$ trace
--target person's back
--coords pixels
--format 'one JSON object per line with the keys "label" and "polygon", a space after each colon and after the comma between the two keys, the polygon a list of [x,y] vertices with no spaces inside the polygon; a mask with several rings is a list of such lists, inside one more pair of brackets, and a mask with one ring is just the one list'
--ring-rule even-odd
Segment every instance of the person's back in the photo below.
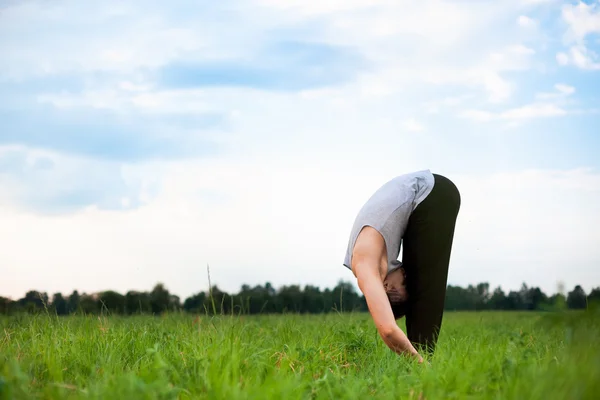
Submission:
{"label": "person's back", "polygon": [[352,251],[358,235],[365,226],[370,226],[377,230],[383,237],[386,244],[388,260],[388,273],[401,266],[398,257],[403,236],[410,216],[414,210],[427,196],[433,188],[434,182],[434,176],[428,169],[397,176],[384,184],[371,196],[359,211],[352,229],[343,265],[351,269],[352,259]]}

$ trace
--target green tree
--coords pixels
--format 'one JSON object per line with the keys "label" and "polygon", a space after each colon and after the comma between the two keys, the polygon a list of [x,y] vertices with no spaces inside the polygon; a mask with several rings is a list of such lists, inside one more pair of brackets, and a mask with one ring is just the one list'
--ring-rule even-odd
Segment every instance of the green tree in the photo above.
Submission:
{"label": "green tree", "polygon": [[333,308],[339,311],[358,311],[363,308],[362,300],[355,289],[351,282],[340,280],[331,293],[331,299],[333,303]]}
{"label": "green tree", "polygon": [[567,304],[566,297],[561,293],[557,293],[549,297],[548,302],[553,309],[558,310],[563,310],[567,308]]}
{"label": "green tree", "polygon": [[183,306],[184,310],[188,312],[196,313],[200,313],[205,311],[204,306],[206,298],[206,294],[204,292],[200,292],[185,299]]}
{"label": "green tree", "polygon": [[96,295],[83,293],[79,298],[79,302],[78,311],[80,311],[84,314],[96,314],[100,311],[100,306]]}
{"label": "green tree", "polygon": [[54,311],[57,315],[67,315],[69,311],[68,308],[68,304],[67,302],[60,292],[53,294],[52,301],[52,307]]}
{"label": "green tree", "polygon": [[68,313],[73,313],[79,310],[80,295],[79,294],[77,290],[74,290],[67,300],[67,303]]}
{"label": "green tree", "polygon": [[10,313],[12,301],[11,299],[3,297],[0,296],[0,314],[8,315]]}
{"label": "green tree", "polygon": [[301,308],[302,312],[309,313],[323,313],[325,310],[325,306],[324,297],[318,287],[310,285],[306,285],[302,293],[302,299]]}
{"label": "green tree", "polygon": [[162,283],[157,283],[153,289],[150,294],[150,299],[151,311],[155,314],[159,314],[169,309],[170,297],[169,291],[165,287]]}
{"label": "green tree", "polygon": [[48,304],[48,295],[45,293],[32,290],[27,292],[24,298],[17,300],[22,309],[26,310],[27,312],[32,313],[38,312],[44,309]]}
{"label": "green tree", "polygon": [[445,299],[445,310],[454,310],[458,311],[463,310],[474,310],[476,305],[476,299],[475,292],[472,286],[466,289],[458,286],[449,285],[446,290]]}
{"label": "green tree", "polygon": [[146,292],[128,291],[125,296],[125,309],[127,314],[139,314],[148,313],[152,312],[150,297],[150,294]]}
{"label": "green tree", "polygon": [[587,298],[588,298],[588,303],[600,303],[600,287],[598,287],[592,289]]}
{"label": "green tree", "polygon": [[121,314],[125,312],[126,308],[126,301],[125,297],[121,294],[111,290],[105,291],[99,294],[98,301],[100,302],[100,306],[101,310],[116,314]]}
{"label": "green tree", "polygon": [[521,294],[520,292],[512,291],[510,291],[506,299],[506,310],[519,310],[523,309],[523,304]]}
{"label": "green tree", "polygon": [[169,302],[168,309],[172,311],[176,311],[180,309],[181,308],[181,304],[180,297],[176,295],[172,294],[169,297]]}
{"label": "green tree", "polygon": [[543,308],[544,304],[548,304],[548,298],[544,292],[538,287],[532,287],[527,291],[526,296],[526,301],[528,305],[530,310],[539,310]]}
{"label": "green tree", "polygon": [[586,294],[582,287],[580,285],[576,285],[573,291],[569,292],[567,296],[567,304],[570,309],[585,309],[587,305],[587,301]]}
{"label": "green tree", "polygon": [[204,307],[209,313],[222,314],[227,314],[232,311],[231,306],[231,296],[227,293],[219,289],[217,285],[213,285],[208,295],[205,300]]}
{"label": "green tree", "polygon": [[491,294],[489,291],[489,283],[485,282],[483,283],[479,283],[476,287],[476,309],[483,310],[488,308],[488,304]]}
{"label": "green tree", "polygon": [[505,308],[506,306],[506,300],[507,302],[506,296],[501,287],[497,287],[492,294],[488,302],[488,308],[490,309],[497,310],[501,310]]}
{"label": "green tree", "polygon": [[301,312],[302,302],[302,294],[299,285],[290,285],[288,286],[283,286],[279,291],[277,295],[278,299],[279,310],[282,312]]}

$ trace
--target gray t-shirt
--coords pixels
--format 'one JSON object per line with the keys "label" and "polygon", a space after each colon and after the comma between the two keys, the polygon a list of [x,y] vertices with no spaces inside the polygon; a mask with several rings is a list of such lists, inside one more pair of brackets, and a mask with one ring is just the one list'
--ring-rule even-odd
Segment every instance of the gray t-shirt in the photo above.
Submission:
{"label": "gray t-shirt", "polygon": [[388,261],[388,273],[402,266],[402,264],[398,259],[402,238],[406,229],[410,215],[414,210],[427,196],[433,188],[435,180],[430,170],[423,170],[398,176],[387,182],[374,193],[359,211],[352,228],[343,265],[351,270],[352,254],[356,240],[363,227],[370,226],[382,234],[386,244]]}

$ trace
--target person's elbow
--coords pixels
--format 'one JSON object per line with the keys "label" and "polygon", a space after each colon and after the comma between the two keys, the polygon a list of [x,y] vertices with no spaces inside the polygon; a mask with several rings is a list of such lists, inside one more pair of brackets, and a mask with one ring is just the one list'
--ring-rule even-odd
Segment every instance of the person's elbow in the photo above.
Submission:
{"label": "person's elbow", "polygon": [[381,326],[379,329],[379,333],[382,338],[386,341],[392,340],[396,335],[397,334],[398,326],[392,325],[386,325],[388,324]]}

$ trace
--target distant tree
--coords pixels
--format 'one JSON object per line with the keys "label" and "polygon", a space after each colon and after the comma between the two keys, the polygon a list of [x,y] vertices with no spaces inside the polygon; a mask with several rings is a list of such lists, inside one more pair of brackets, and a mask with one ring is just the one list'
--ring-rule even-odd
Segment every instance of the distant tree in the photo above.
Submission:
{"label": "distant tree", "polygon": [[276,294],[276,289],[272,286],[270,282],[266,282],[265,287],[265,289],[268,295],[271,296],[275,296]]}
{"label": "distant tree", "polygon": [[8,315],[10,312],[12,300],[8,298],[2,297],[0,295],[0,314]]}
{"label": "distant tree", "polygon": [[18,300],[18,302],[22,309],[23,309],[30,313],[34,313],[43,310],[48,304],[48,295],[44,292],[40,292],[33,290],[26,292],[26,296]]}
{"label": "distant tree", "polygon": [[169,291],[166,289],[162,283],[157,283],[153,289],[150,294],[150,298],[151,310],[153,314],[159,314],[169,309],[170,297]]}
{"label": "distant tree", "polygon": [[538,310],[542,309],[544,305],[548,303],[548,298],[544,292],[538,287],[530,288],[527,294],[527,300],[531,310]]}
{"label": "distant tree", "polygon": [[476,287],[476,309],[483,310],[488,308],[488,303],[491,296],[489,289],[489,283],[485,282],[483,283],[479,283]]}
{"label": "distant tree", "polygon": [[596,287],[598,288],[593,288],[587,297],[588,303],[596,303],[600,304],[600,287]]}
{"label": "distant tree", "polygon": [[463,310],[475,310],[477,301],[476,289],[471,285],[466,289],[459,286],[449,285],[446,290],[445,301],[445,309],[458,311]]}
{"label": "distant tree", "polygon": [[567,308],[567,303],[566,298],[563,294],[559,293],[556,293],[548,298],[548,304],[550,305],[552,309],[557,310],[563,310]]}
{"label": "distant tree", "polygon": [[69,313],[73,313],[79,310],[80,302],[80,296],[77,290],[74,290],[67,300],[67,305],[68,311]]}
{"label": "distant tree", "polygon": [[79,298],[79,306],[78,311],[80,311],[84,314],[97,314],[100,310],[100,305],[98,301],[98,296],[96,295],[83,293]]}
{"label": "distant tree", "polygon": [[490,309],[497,310],[501,310],[505,308],[506,306],[507,299],[505,294],[501,288],[502,287],[497,287],[492,294],[488,302],[488,308]]}
{"label": "distant tree", "polygon": [[306,313],[321,313],[325,311],[325,305],[324,298],[319,288],[315,286],[310,285],[306,285],[302,293],[301,310]]}
{"label": "distant tree", "polygon": [[108,311],[109,313],[120,314],[124,313],[126,309],[126,301],[125,297],[121,294],[111,290],[99,293],[98,300],[100,303],[100,309],[103,311]]}
{"label": "distant tree", "polygon": [[229,314],[232,310],[232,306],[231,302],[232,298],[228,293],[219,289],[217,285],[213,285],[205,301],[205,307],[208,313],[225,314]]}
{"label": "distant tree", "polygon": [[452,285],[448,285],[446,289],[445,298],[445,310],[460,310],[460,305],[461,299],[462,297],[459,292],[461,288],[457,286]]}
{"label": "distant tree", "polygon": [[67,300],[66,301],[60,292],[59,293],[55,293],[52,298],[52,308],[57,315],[67,315],[69,312]]}
{"label": "distant tree", "polygon": [[576,285],[573,291],[569,292],[567,296],[567,304],[570,309],[585,309],[587,305],[586,293],[580,285]]}
{"label": "distant tree", "polygon": [[246,313],[254,314],[263,312],[264,313],[271,313],[278,312],[277,306],[275,301],[276,299],[276,294],[271,289],[268,283],[264,286],[258,285],[252,288],[248,285],[242,285],[240,292],[238,294],[238,303]]}
{"label": "distant tree", "polygon": [[125,314],[136,314],[151,313],[152,311],[151,307],[150,294],[147,292],[132,291],[127,292],[125,296]]}
{"label": "distant tree", "polygon": [[331,293],[331,300],[332,300],[334,309],[338,311],[357,311],[362,309],[362,303],[361,298],[356,291],[354,287],[351,283],[346,281],[340,280],[334,288]]}
{"label": "distant tree", "polygon": [[172,311],[175,311],[180,309],[181,307],[180,297],[176,295],[172,294],[169,297],[169,304],[168,309]]}
{"label": "distant tree", "polygon": [[300,288],[298,285],[290,285],[288,286],[283,286],[279,291],[277,296],[279,301],[278,302],[279,310],[282,312],[300,312],[302,304],[302,296]]}
{"label": "distant tree", "polygon": [[519,292],[520,302],[520,309],[527,310],[538,310],[542,308],[542,305],[548,302],[547,296],[542,292],[540,288],[536,287],[528,287],[524,282]]}
{"label": "distant tree", "polygon": [[[16,301],[0,297],[0,313],[37,312],[43,311],[45,307],[59,315],[77,312],[92,314],[103,312],[130,314],[147,313],[159,314],[166,311],[184,310],[193,313],[243,313],[251,314],[292,312],[297,313],[325,313],[330,312],[369,311],[363,294],[359,292],[351,282],[340,280],[334,288],[321,289],[312,285],[291,285],[283,286],[276,290],[269,282],[252,287],[246,284],[242,285],[238,293],[230,294],[213,285],[207,292],[199,292],[187,298],[182,303],[179,297],[170,293],[162,283],[157,283],[150,292],[129,291],[125,295],[109,290],[94,294],[80,294],[76,289],[65,299],[61,293],[55,293],[49,304],[47,293],[31,290],[24,297]],[[445,310],[515,310],[564,309],[567,305],[571,308],[586,308],[586,294],[579,285],[566,297],[561,294],[564,288],[559,288],[559,293],[549,297],[538,287],[528,287],[524,282],[518,291],[511,291],[507,294],[498,286],[491,292],[489,283],[484,282],[464,287],[447,285]],[[589,302],[600,301],[600,287],[593,289],[587,298]]]}
{"label": "distant tree", "polygon": [[183,306],[184,310],[188,312],[195,313],[200,313],[205,311],[204,306],[206,295],[203,291],[189,297],[185,299]]}
{"label": "distant tree", "polygon": [[506,299],[506,310],[520,310],[524,308],[523,306],[521,294],[520,292],[512,291],[510,291]]}

